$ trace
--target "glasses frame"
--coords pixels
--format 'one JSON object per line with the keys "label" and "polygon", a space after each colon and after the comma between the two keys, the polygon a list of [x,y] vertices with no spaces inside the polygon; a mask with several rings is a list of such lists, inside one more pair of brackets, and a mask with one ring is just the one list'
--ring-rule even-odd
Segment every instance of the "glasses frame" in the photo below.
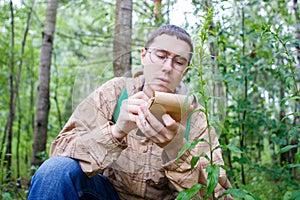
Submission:
{"label": "glasses frame", "polygon": [[[189,63],[190,61],[186,58],[180,55],[176,55],[172,57],[166,56],[162,63],[159,64],[163,64],[165,63],[167,59],[171,59],[172,67],[174,69],[177,71],[182,72],[184,72],[189,65]],[[174,64],[174,60],[176,57],[180,57],[185,59],[187,62],[187,66],[186,66],[182,69],[177,69]],[[151,55],[153,51],[157,50],[160,51],[166,52],[168,56],[169,55],[172,54],[172,53],[164,49],[154,48],[149,47],[145,47],[145,49],[150,55],[150,59],[152,63],[159,63],[154,61],[153,60],[153,59]]]}

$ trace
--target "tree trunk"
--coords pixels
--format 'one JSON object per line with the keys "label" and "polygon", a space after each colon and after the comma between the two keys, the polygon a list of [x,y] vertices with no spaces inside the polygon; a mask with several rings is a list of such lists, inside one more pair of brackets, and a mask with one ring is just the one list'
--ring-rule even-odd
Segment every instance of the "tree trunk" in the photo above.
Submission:
{"label": "tree trunk", "polygon": [[[285,106],[280,106],[279,121],[281,122],[281,126],[284,126],[286,124],[286,120],[284,118],[286,114],[284,107]],[[289,152],[285,152],[280,154],[280,162],[281,166],[287,165],[288,161]],[[283,99],[285,96],[285,88],[284,81],[282,81],[280,87],[280,99]],[[280,145],[280,148],[282,148],[288,145],[288,139],[289,138],[285,137],[285,143],[284,145]],[[282,136],[281,135],[281,129],[278,130],[278,135]]]}
{"label": "tree trunk", "polygon": [[[22,108],[20,104],[20,101],[21,103],[19,96],[18,99],[18,104],[17,106],[19,115],[18,120],[18,126],[17,137],[16,154],[16,158],[17,174],[17,179],[18,183],[21,183],[19,181],[19,177],[21,177],[21,175],[20,170],[21,172],[20,165],[21,160],[20,157],[20,146],[21,140],[20,138],[22,130],[21,131],[22,127],[22,120],[23,116],[22,112]],[[21,184],[19,184],[17,184],[19,185]]]}
{"label": "tree trunk", "polygon": [[[246,123],[247,112],[246,108],[243,108],[242,119],[242,123],[240,131],[240,147],[243,149],[245,147],[246,141],[246,128],[247,130]],[[243,6],[241,10],[242,14],[242,34],[242,42],[243,40],[242,47],[242,56],[245,56],[245,50],[246,46],[245,37],[245,15],[244,8]],[[246,74],[244,74],[244,101],[247,101],[248,97],[248,78]],[[241,165],[241,174],[242,182],[245,186],[246,185],[245,166],[245,165],[243,162]],[[241,66],[245,68],[247,67],[245,66]],[[245,151],[247,151],[247,148],[245,148]],[[243,156],[242,154],[241,156]]]}
{"label": "tree trunk", "polygon": [[58,97],[59,81],[56,63],[56,59],[54,59],[54,65],[57,77],[56,75],[55,79],[54,94],[54,99],[57,110],[57,115],[59,127],[62,129],[63,127],[62,117],[59,103],[58,98]]}
{"label": "tree trunk", "polygon": [[54,37],[56,19],[57,5],[57,0],[48,0],[48,3],[46,13],[46,17],[43,34],[42,35],[42,45],[40,61],[40,67],[38,83],[37,96],[37,104],[35,122],[34,133],[34,137],[32,149],[31,166],[39,166],[43,161],[39,154],[40,153],[45,152],[46,148],[47,135],[48,117],[50,106],[49,92],[50,84],[50,76],[51,60]]}
{"label": "tree trunk", "polygon": [[[28,33],[31,21],[31,17],[32,9],[34,4],[34,0],[28,13],[27,23],[23,37],[21,49],[21,54],[20,59],[18,62],[18,70],[16,78],[15,76],[14,69],[15,65],[14,56],[14,17],[13,4],[11,0],[10,2],[11,20],[11,42],[10,65],[10,91],[11,89],[10,96],[10,106],[9,115],[6,128],[5,127],[5,132],[3,140],[4,144],[5,142],[6,135],[8,135],[7,141],[6,148],[5,158],[7,166],[7,181],[9,181],[10,177],[10,173],[12,154],[12,144],[13,126],[15,115],[15,110],[18,97],[19,89],[19,87],[21,76],[23,61],[23,56],[24,56],[26,40]],[[2,151],[2,146],[1,148],[1,153]],[[2,158],[2,154],[0,157]]]}
{"label": "tree trunk", "polygon": [[156,24],[162,21],[162,15],[161,10],[162,4],[162,0],[154,0],[154,8],[155,24]]}
{"label": "tree trunk", "polygon": [[6,178],[8,183],[10,181],[11,173],[11,165],[12,159],[11,161],[12,151],[12,146],[13,124],[15,113],[15,105],[14,101],[15,97],[14,84],[14,64],[15,66],[14,59],[14,16],[13,3],[14,2],[10,1],[10,5],[11,23],[11,44],[10,59],[9,57],[10,63],[10,77],[9,81],[10,89],[10,104],[8,120],[7,122],[4,136],[7,137],[6,149],[5,158],[7,170],[7,176]]}
{"label": "tree trunk", "polygon": [[116,5],[116,12],[115,29],[113,47],[114,61],[113,59],[114,72],[114,76],[118,77],[119,76],[131,76],[131,45],[132,37],[131,39],[132,27],[132,0],[117,0]]}

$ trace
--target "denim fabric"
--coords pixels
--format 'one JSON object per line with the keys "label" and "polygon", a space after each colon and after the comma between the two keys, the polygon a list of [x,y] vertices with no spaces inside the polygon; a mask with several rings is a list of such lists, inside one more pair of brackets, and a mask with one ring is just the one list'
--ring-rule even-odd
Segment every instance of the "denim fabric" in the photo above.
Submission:
{"label": "denim fabric", "polygon": [[76,160],[66,157],[54,157],[47,160],[41,165],[32,178],[31,185],[29,191],[28,200],[74,200],[78,199],[83,200],[89,199],[90,200],[118,200],[119,198],[114,188],[107,178],[100,174],[93,177],[89,178],[82,171],[80,166]]}

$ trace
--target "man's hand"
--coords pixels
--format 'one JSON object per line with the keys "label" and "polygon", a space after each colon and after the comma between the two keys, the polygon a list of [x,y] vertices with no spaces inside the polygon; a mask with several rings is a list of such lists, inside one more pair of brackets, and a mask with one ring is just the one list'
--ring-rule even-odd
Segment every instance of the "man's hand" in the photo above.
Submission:
{"label": "man's hand", "polygon": [[138,92],[132,96],[127,99],[122,101],[122,104],[120,108],[120,113],[117,121],[115,125],[112,126],[112,132],[113,136],[120,140],[126,136],[130,131],[136,128],[137,128],[136,122],[138,117],[138,111],[141,106],[145,106],[146,105],[149,98],[144,92]]}
{"label": "man's hand", "polygon": [[[161,122],[151,113],[147,107],[148,106],[141,106],[141,107],[138,111],[138,118],[136,122],[137,126],[145,136],[151,140],[159,146],[163,148],[171,142],[175,137],[178,133],[182,132],[182,125],[174,120],[169,114],[165,114],[161,117],[163,122]],[[183,143],[183,134],[179,134],[181,135],[175,140],[177,140],[176,145],[179,146],[179,150],[182,147]],[[177,155],[178,152],[178,148],[175,148],[173,153]]]}

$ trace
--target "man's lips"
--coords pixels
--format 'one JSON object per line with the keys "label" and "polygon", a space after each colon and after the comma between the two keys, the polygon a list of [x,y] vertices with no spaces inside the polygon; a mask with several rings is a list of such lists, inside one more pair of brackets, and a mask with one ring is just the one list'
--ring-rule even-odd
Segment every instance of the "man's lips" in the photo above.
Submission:
{"label": "man's lips", "polygon": [[171,91],[170,86],[171,82],[170,79],[163,77],[156,77],[155,79],[154,77],[152,84],[153,82],[153,86],[156,88],[151,88],[157,91],[165,92],[169,92]]}
{"label": "man's lips", "polygon": [[156,78],[159,82],[165,84],[163,85],[168,84],[170,83],[169,79],[163,77],[160,77]]}

